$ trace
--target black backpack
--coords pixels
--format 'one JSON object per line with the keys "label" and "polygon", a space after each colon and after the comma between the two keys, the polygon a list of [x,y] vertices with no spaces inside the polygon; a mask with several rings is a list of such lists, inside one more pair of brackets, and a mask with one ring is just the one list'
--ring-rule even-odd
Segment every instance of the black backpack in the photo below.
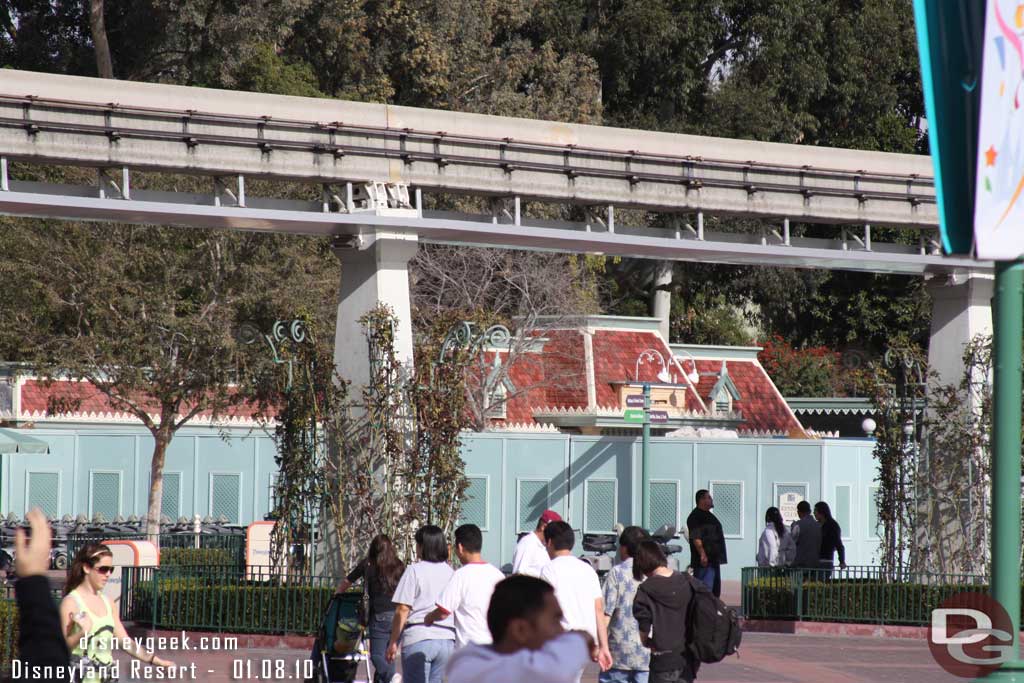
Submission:
{"label": "black backpack", "polygon": [[692,595],[688,618],[688,644],[693,657],[702,663],[717,663],[729,655],[736,654],[740,645],[742,634],[736,613],[712,593],[706,585],[690,576]]}

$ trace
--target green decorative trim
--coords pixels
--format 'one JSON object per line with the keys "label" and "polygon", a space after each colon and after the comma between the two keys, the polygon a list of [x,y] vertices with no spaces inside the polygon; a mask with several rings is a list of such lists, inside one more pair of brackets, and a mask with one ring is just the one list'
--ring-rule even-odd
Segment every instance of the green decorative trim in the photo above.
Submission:
{"label": "green decorative trim", "polygon": [[794,413],[829,415],[852,415],[862,414],[867,415],[874,414],[877,409],[872,398],[854,397],[793,397],[786,398],[786,402]]}

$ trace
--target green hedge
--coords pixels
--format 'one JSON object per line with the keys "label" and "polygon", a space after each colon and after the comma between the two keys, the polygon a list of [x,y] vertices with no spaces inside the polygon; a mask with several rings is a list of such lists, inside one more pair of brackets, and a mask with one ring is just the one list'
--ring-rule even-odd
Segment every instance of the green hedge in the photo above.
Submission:
{"label": "green hedge", "polygon": [[[7,667],[17,655],[18,625],[18,613],[15,601],[4,599],[0,601],[0,667]],[[8,671],[4,671],[5,676]]]}
{"label": "green hedge", "polygon": [[889,583],[875,580],[841,580],[826,582],[805,582],[798,588],[788,577],[755,579],[744,586],[744,604],[747,618],[797,619],[818,621],[893,624],[928,625],[931,611],[952,595],[965,591],[987,592],[987,585],[970,585]]}
{"label": "green hedge", "polygon": [[180,548],[169,547],[160,549],[160,566],[226,566],[234,563],[234,556],[232,552],[225,548]]}
{"label": "green hedge", "polygon": [[223,582],[214,582],[198,577],[158,578],[157,614],[153,615],[153,581],[140,582],[134,589],[133,602],[137,607],[134,615],[137,620],[152,624],[156,628],[175,630],[208,630],[241,633],[267,633],[314,634],[319,628],[325,610],[334,592],[333,587],[286,586],[251,583],[228,585]]}

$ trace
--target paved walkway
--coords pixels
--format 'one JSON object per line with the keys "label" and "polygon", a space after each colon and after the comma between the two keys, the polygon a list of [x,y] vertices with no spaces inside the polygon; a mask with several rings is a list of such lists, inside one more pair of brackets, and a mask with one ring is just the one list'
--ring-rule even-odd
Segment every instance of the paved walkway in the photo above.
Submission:
{"label": "paved walkway", "polygon": [[[929,683],[952,683],[962,680],[945,673],[935,664],[924,641],[750,633],[745,636],[740,658],[732,657],[719,664],[705,666],[697,679],[702,682],[729,683],[868,683],[884,682]],[[232,652],[173,652],[161,653],[179,665],[196,665],[195,679],[187,669],[182,679],[218,683],[237,680],[262,679],[270,672],[269,680],[295,680],[295,673],[304,674],[302,662],[309,653],[295,650],[267,649]],[[136,683],[147,679],[139,672],[134,676],[125,661],[122,665],[121,679],[122,683]],[[594,683],[597,679],[596,668],[592,668],[583,678],[584,683]],[[278,666],[284,670],[285,677],[277,678]],[[365,681],[365,672],[361,671],[359,679]]]}

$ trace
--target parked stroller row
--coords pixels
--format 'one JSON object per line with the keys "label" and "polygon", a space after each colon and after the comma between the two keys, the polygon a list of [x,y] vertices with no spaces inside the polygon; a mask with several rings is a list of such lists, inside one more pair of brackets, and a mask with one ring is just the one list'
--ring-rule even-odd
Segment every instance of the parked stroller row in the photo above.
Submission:
{"label": "parked stroller row", "polygon": [[[60,518],[49,517],[53,535],[51,555],[51,569],[66,570],[74,553],[82,543],[113,538],[141,539],[146,536],[145,520],[135,515],[126,517],[119,515],[108,521],[102,513],[96,513],[90,518],[83,514],[75,516],[67,514]],[[10,577],[13,571],[15,529],[28,526],[26,522],[12,512],[0,520],[0,574]],[[224,516],[217,518],[208,516],[199,520],[198,533],[203,536],[245,536],[245,527],[234,525]],[[163,538],[187,535],[194,538],[196,532],[196,521],[183,516],[174,521],[165,515],[161,517],[160,533]]]}

